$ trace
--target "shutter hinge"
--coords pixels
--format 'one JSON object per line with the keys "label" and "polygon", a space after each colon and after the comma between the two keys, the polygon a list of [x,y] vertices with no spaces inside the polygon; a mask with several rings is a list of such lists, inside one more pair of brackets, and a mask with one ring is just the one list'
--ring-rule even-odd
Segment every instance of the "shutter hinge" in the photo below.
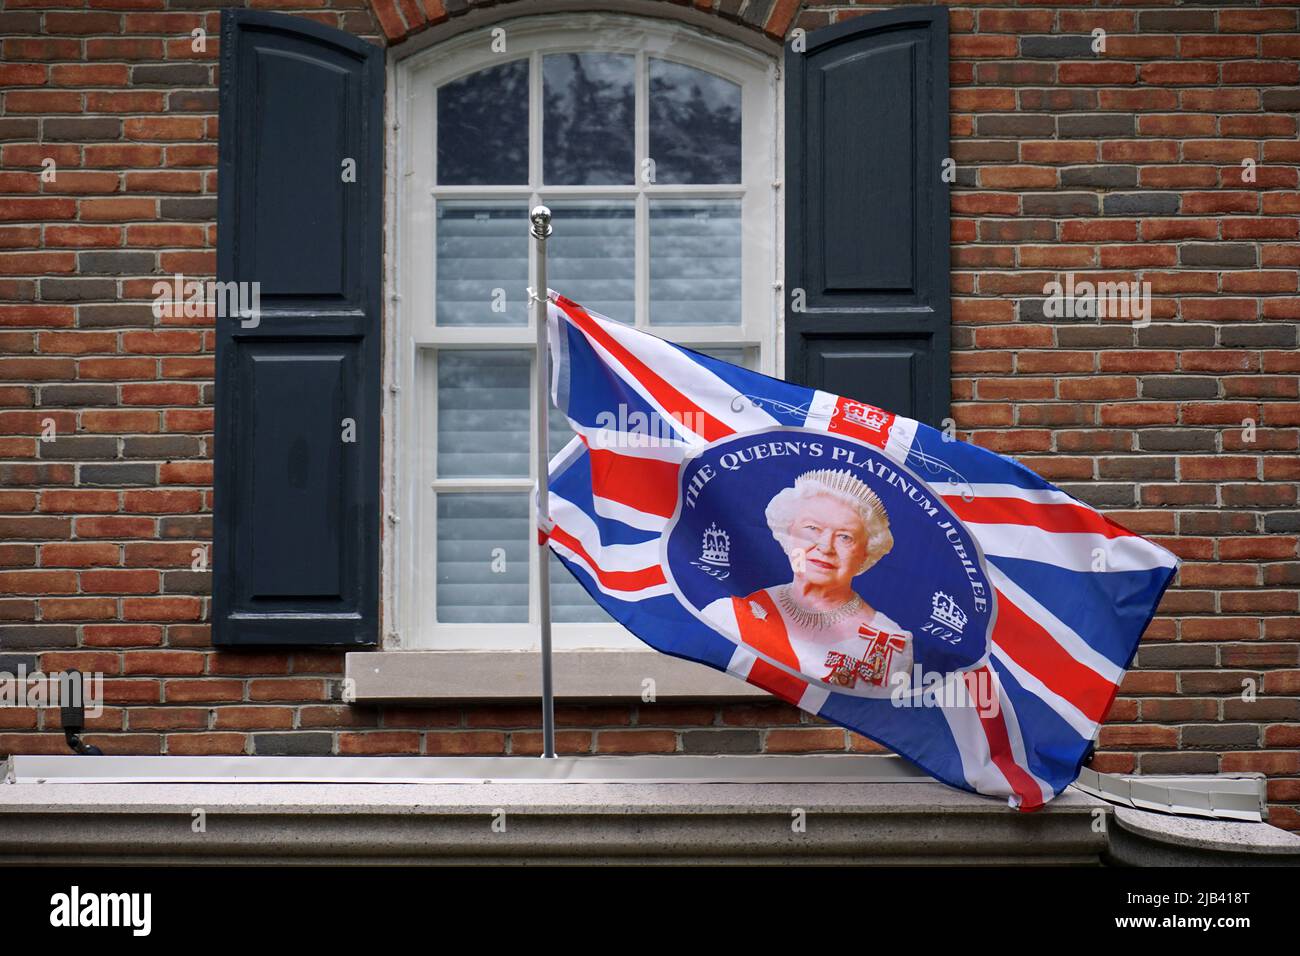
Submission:
{"label": "shutter hinge", "polygon": [[780,179],[772,181],[772,188],[777,189],[782,188],[783,183]]}
{"label": "shutter hinge", "polygon": [[395,393],[400,393],[401,389],[400,385],[396,384],[390,384],[389,387],[390,392]]}
{"label": "shutter hinge", "polygon": [[400,517],[394,512],[389,512],[387,515],[387,519],[390,523],[395,525],[400,522]]}

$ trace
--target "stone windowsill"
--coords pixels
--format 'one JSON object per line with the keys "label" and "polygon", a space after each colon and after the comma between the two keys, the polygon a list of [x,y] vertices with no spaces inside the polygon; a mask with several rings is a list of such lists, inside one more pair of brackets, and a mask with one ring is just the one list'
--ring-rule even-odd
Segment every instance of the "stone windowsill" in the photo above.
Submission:
{"label": "stone windowsill", "polygon": [[[534,651],[408,651],[348,652],[345,671],[356,703],[408,703],[468,701],[519,702],[541,699],[541,655]],[[655,701],[717,700],[738,701],[773,700],[765,691],[711,668],[649,650],[562,650],[553,652],[553,682],[557,700],[604,702],[643,700],[645,680],[653,680]]]}

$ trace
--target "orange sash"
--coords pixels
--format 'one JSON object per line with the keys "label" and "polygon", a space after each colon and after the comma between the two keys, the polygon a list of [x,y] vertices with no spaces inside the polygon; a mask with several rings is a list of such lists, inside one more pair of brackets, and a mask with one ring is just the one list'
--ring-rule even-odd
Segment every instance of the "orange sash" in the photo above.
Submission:
{"label": "orange sash", "polygon": [[[742,641],[796,672],[800,671],[800,664],[791,644],[781,615],[768,594],[761,590],[746,598],[733,597],[732,602]],[[797,705],[808,684],[803,680],[759,658],[753,662],[747,680],[789,703]]]}

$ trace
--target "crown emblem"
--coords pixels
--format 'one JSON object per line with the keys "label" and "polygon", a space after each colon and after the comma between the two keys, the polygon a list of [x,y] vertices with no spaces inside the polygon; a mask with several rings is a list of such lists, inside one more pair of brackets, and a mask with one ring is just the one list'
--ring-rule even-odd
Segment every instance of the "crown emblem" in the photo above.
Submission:
{"label": "crown emblem", "polygon": [[729,567],[729,552],[730,548],[729,535],[717,527],[716,523],[711,523],[703,534],[703,542],[700,560],[707,564],[720,567]]}
{"label": "crown emblem", "polygon": [[859,425],[873,431],[880,431],[884,426],[887,420],[887,413],[878,408],[859,402],[847,401],[844,406],[843,415],[846,421]]}
{"label": "crown emblem", "polygon": [[960,634],[968,621],[968,617],[957,604],[953,597],[941,591],[936,591],[932,599],[932,610],[931,619],[955,631]]}

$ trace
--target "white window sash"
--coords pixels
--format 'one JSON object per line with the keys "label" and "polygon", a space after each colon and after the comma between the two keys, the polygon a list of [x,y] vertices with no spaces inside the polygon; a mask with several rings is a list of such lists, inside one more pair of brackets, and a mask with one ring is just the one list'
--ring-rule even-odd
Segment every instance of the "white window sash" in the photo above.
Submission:
{"label": "white window sash", "polygon": [[[438,200],[517,200],[529,208],[539,202],[596,197],[636,202],[636,324],[690,347],[743,348],[762,372],[780,375],[782,368],[777,321],[780,314],[780,75],[775,61],[752,50],[675,23],[604,14],[533,17],[507,24],[507,54],[491,54],[486,30],[460,36],[390,65],[393,164],[390,170],[389,320],[386,324],[389,386],[385,410],[386,523],[383,562],[385,647],[389,649],[458,649],[529,650],[538,647],[538,577],[542,569],[534,548],[529,548],[529,621],[517,624],[441,624],[436,622],[437,532],[435,491],[531,491],[537,478],[533,464],[527,477],[490,479],[435,478],[437,393],[433,362],[421,376],[421,360],[439,350],[508,348],[533,352],[529,375],[538,375],[531,308],[528,325],[479,327],[437,325],[434,317],[436,210]],[[627,52],[636,56],[635,147],[638,164],[648,151],[648,56],[677,61],[736,82],[742,89],[742,182],[728,185],[654,184],[640,182],[640,165],[633,185],[579,187],[541,186],[542,55],[559,52]],[[649,326],[649,202],[657,198],[740,199],[743,231],[741,325]],[[529,184],[506,187],[436,185],[436,87],[489,66],[526,56],[530,59]],[[642,647],[620,624],[554,624],[553,637],[556,649]],[[600,44],[583,46],[594,30],[600,33]],[[533,437],[539,409],[530,408]],[[529,286],[536,286],[530,257]]]}

